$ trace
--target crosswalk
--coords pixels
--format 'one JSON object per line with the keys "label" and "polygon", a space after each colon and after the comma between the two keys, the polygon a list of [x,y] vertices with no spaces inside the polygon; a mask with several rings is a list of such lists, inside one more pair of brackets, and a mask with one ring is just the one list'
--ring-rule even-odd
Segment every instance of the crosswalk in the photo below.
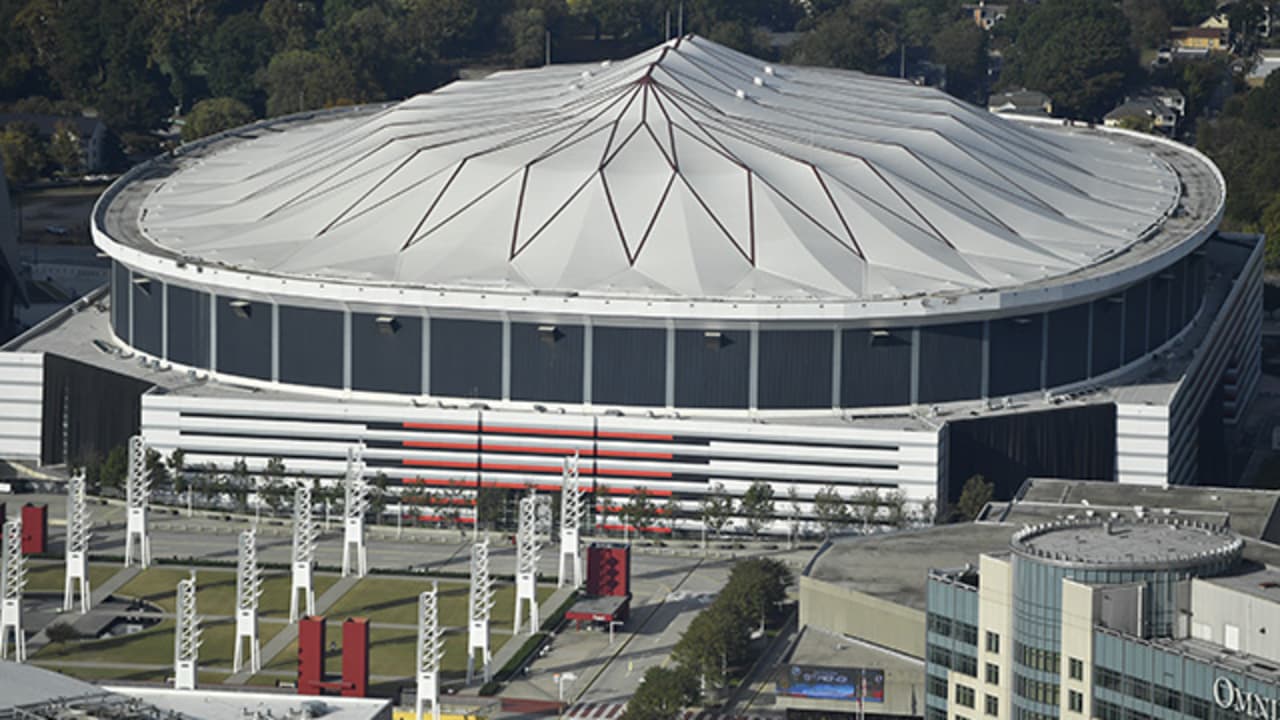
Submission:
{"label": "crosswalk", "polygon": [[[617,720],[622,716],[627,703],[580,703],[572,706],[564,712],[563,718],[574,720]],[[707,710],[690,710],[683,713],[679,720],[780,720],[780,716],[758,715],[752,715],[730,716]]]}
{"label": "crosswalk", "polygon": [[574,705],[564,712],[563,717],[575,720],[613,720],[621,716],[626,704],[622,703],[582,703]]}

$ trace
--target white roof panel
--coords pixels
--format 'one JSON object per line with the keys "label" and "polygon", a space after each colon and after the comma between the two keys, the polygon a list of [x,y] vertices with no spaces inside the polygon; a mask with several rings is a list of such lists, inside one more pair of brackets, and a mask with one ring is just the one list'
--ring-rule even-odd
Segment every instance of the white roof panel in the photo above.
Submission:
{"label": "white roof panel", "polygon": [[617,62],[505,72],[448,86],[371,114],[245,131],[242,139],[188,160],[142,202],[139,225],[151,241],[173,252],[251,270],[290,276],[420,286],[611,294],[654,293],[698,298],[858,299],[1015,286],[1069,273],[1135,243],[1179,202],[1180,181],[1171,167],[1151,151],[1130,143],[1018,124],[931,89],[900,81],[838,70],[776,66],[690,35]]}

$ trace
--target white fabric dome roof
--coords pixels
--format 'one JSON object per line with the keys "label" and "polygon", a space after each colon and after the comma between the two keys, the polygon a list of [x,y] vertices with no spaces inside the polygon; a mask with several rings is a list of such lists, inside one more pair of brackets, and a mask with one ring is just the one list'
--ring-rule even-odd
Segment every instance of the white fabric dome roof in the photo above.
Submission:
{"label": "white fabric dome roof", "polygon": [[1170,165],[1133,143],[1092,133],[1014,123],[926,87],[847,71],[775,66],[697,37],[686,36],[624,61],[498,73],[482,80],[462,81],[378,111],[248,130],[245,138],[190,157],[143,202],[138,224],[150,240],[176,253],[247,270],[293,276],[423,286],[707,298],[877,298],[1014,286],[1077,270],[1137,242],[1179,201],[1180,182]]}

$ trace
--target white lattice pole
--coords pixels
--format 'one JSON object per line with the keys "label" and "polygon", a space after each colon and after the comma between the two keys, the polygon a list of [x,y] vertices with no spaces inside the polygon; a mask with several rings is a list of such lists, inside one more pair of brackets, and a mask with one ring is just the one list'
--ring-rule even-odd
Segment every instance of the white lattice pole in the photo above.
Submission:
{"label": "white lattice pole", "polygon": [[580,543],[580,530],[583,511],[583,499],[580,486],[579,463],[579,456],[576,451],[573,456],[565,459],[562,480],[560,527],[560,550],[558,574],[558,586],[562,587],[568,583],[575,588],[581,587],[583,574]]}
{"label": "white lattice pole", "polygon": [[139,551],[139,563],[143,569],[149,568],[151,557],[148,524],[150,487],[151,483],[147,473],[146,464],[147,445],[141,436],[133,436],[129,441],[128,470],[126,481],[126,498],[127,526],[124,564],[127,568],[131,565],[135,540]]}
{"label": "white lattice pole", "polygon": [[440,720],[439,688],[439,668],[443,653],[443,642],[438,613],[438,584],[433,581],[431,591],[422,593],[419,598],[417,664],[416,662],[416,690],[415,717],[419,720],[423,720],[424,704],[429,701],[431,705],[431,717],[435,720]]}
{"label": "white lattice pole", "polygon": [[175,632],[174,661],[174,687],[178,690],[195,690],[197,682],[198,657],[202,634],[201,621],[197,613],[196,575],[192,570],[190,577],[180,581],[177,586],[177,624]]}
{"label": "white lattice pole", "polygon": [[357,577],[364,577],[367,572],[367,559],[365,529],[365,514],[368,509],[369,486],[364,477],[365,466],[362,457],[362,447],[348,448],[347,470],[344,479],[344,535],[342,569],[342,576],[350,575],[353,559],[356,566]]}
{"label": "white lattice pole", "polygon": [[290,612],[290,622],[296,622],[299,617],[299,593],[302,592],[305,608],[305,615],[309,616],[314,614],[315,597],[313,583],[314,557],[319,530],[313,511],[311,487],[304,479],[297,484],[295,491],[291,585]]}
{"label": "white lattice pole", "polygon": [[243,646],[247,643],[249,648],[249,667],[252,672],[258,672],[261,668],[260,645],[258,631],[258,617],[259,599],[262,593],[262,572],[257,560],[256,547],[256,534],[254,530],[245,530],[240,534],[238,546],[237,577],[236,633],[233,660],[233,673],[240,672],[244,664]]}
{"label": "white lattice pole", "polygon": [[532,634],[538,630],[539,620],[536,592],[536,580],[541,548],[538,533],[538,498],[533,493],[519,500],[517,541],[516,596],[514,628],[513,633],[518,634],[521,628],[525,605],[527,605],[530,622],[528,633]]}
{"label": "white lattice pole", "polygon": [[0,570],[0,659],[8,659],[7,640],[12,633],[14,641],[14,661],[21,663],[26,661],[26,647],[22,616],[23,591],[26,584],[26,572],[25,559],[21,547],[22,526],[20,518],[14,518],[4,523],[2,556],[3,566]]}
{"label": "white lattice pole", "polygon": [[80,595],[81,613],[88,613],[92,603],[90,581],[87,569],[88,550],[91,533],[91,520],[86,501],[85,477],[82,470],[72,475],[67,485],[66,536],[65,551],[65,577],[63,611],[71,611],[74,606],[75,591],[78,587]]}
{"label": "white lattice pole", "polygon": [[494,582],[489,570],[489,545],[486,539],[472,545],[470,560],[470,582],[468,638],[468,655],[466,681],[470,685],[475,675],[475,668],[478,660],[481,667],[481,676],[486,684],[492,679],[489,624],[494,601]]}

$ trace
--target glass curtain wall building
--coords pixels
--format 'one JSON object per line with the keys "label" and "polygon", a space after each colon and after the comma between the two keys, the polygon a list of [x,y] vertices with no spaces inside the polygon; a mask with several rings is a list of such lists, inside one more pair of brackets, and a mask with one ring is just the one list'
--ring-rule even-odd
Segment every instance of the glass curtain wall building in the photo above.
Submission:
{"label": "glass curtain wall building", "polygon": [[1114,720],[1259,718],[1273,720],[1280,716],[1280,644],[1266,638],[1280,631],[1280,573],[1265,565],[1242,559],[1243,541],[1225,527],[1161,516],[1127,520],[1086,517],[1026,527],[1014,535],[1009,553],[981,555],[979,566],[931,573],[927,589],[925,717],[929,720],[1096,718]]}

